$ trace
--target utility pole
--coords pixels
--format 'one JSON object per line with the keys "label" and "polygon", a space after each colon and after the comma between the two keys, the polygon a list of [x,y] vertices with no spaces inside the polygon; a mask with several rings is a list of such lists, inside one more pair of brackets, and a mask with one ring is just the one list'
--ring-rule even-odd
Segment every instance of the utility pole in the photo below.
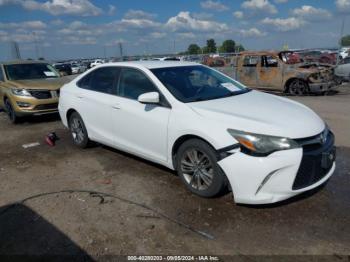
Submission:
{"label": "utility pole", "polygon": [[122,42],[119,42],[118,44],[119,46],[120,56],[123,61],[123,49]]}
{"label": "utility pole", "polygon": [[11,54],[12,58],[16,60],[20,60],[21,58],[19,47],[17,42],[13,41],[10,43],[11,49]]}
{"label": "utility pole", "polygon": [[37,40],[36,33],[33,31],[34,42],[35,46],[36,58],[39,59],[39,49]]}

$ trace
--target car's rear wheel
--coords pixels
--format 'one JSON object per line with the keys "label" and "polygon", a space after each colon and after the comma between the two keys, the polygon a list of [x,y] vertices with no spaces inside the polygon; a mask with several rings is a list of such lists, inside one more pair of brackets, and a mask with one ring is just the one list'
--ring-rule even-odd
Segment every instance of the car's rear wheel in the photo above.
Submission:
{"label": "car's rear wheel", "polygon": [[289,94],[296,96],[300,96],[304,95],[308,93],[308,86],[305,82],[305,81],[298,79],[294,79],[289,85],[288,90]]}
{"label": "car's rear wheel", "polygon": [[6,111],[10,121],[14,124],[18,123],[19,119],[19,118],[16,113],[9,99],[6,99],[5,101],[5,105]]}
{"label": "car's rear wheel", "polygon": [[227,188],[228,183],[225,175],[217,163],[218,157],[215,150],[207,143],[199,139],[190,139],[180,146],[176,155],[176,165],[178,174],[189,190],[193,193],[203,197],[214,197],[223,193]]}
{"label": "car's rear wheel", "polygon": [[76,112],[75,112],[73,113],[72,113],[69,119],[69,126],[72,137],[72,139],[75,145],[81,148],[87,148],[90,142],[88,136],[87,130],[83,121],[80,115]]}

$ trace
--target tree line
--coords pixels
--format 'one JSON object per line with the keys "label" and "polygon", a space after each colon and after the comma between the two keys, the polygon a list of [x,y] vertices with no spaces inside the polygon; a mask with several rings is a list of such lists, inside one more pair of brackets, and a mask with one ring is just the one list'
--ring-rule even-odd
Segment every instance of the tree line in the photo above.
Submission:
{"label": "tree line", "polygon": [[245,50],[243,46],[240,44],[237,45],[235,41],[230,39],[224,41],[221,46],[217,47],[217,45],[214,39],[208,39],[206,45],[207,46],[201,47],[196,44],[190,44],[188,47],[187,51],[182,53],[183,54],[191,55],[202,54],[207,54],[220,52],[221,53],[229,53],[240,52]]}
{"label": "tree line", "polygon": [[341,41],[341,45],[345,47],[346,47],[350,46],[350,35],[345,35],[347,36],[342,37]]}

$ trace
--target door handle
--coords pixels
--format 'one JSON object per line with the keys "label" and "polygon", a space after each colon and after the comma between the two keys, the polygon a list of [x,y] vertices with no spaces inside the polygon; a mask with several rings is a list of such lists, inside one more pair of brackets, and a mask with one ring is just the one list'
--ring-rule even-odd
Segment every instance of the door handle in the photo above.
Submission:
{"label": "door handle", "polygon": [[84,96],[79,94],[75,96],[78,98],[81,99],[85,98],[84,97]]}
{"label": "door handle", "polygon": [[111,106],[113,107],[111,108],[118,110],[122,109],[121,108],[119,104],[115,104]]}

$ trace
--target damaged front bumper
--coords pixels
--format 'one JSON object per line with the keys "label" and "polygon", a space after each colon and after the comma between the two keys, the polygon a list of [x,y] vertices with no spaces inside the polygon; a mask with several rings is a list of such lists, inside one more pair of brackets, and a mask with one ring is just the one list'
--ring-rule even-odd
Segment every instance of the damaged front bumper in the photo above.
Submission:
{"label": "damaged front bumper", "polygon": [[309,88],[310,92],[315,93],[325,92],[330,90],[336,85],[334,81],[329,81],[329,82],[311,83],[309,83]]}
{"label": "damaged front bumper", "polygon": [[[301,148],[276,152],[266,157],[257,157],[248,155],[239,151],[235,152],[218,162],[219,165],[227,176],[231,186],[235,202],[245,204],[269,204],[281,201],[289,198],[301,193],[315,188],[326,182],[332,175],[335,169],[335,151],[334,142],[330,141],[329,143],[321,148],[307,152]],[[327,167],[321,166],[321,161],[325,158],[328,160]]]}

